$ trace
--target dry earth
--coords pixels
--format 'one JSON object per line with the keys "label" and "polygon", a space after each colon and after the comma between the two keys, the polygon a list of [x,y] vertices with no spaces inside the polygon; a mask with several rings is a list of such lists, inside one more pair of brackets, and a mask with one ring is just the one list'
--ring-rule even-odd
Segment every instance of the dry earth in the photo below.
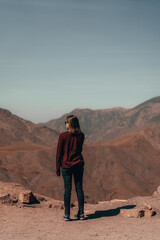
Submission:
{"label": "dry earth", "polygon": [[[115,199],[115,198],[126,199],[139,195],[144,196],[151,195],[160,184],[160,148],[160,135],[157,140],[152,129],[146,129],[139,132],[126,135],[109,142],[93,143],[84,144],[83,153],[85,163],[84,180],[84,184],[85,200],[89,203],[95,203],[99,201]],[[56,176],[55,166],[56,160],[56,147],[25,143],[13,143],[8,145],[0,144],[0,181],[12,182],[16,182],[30,189],[35,192],[60,200],[63,200],[63,179]],[[75,193],[71,197],[75,200]]]}
{"label": "dry earth", "polygon": [[[64,126],[65,114],[62,118],[52,121],[54,130],[39,124],[34,124],[18,117],[3,109],[0,109],[0,180],[5,181],[0,183],[0,240],[8,239],[26,240],[83,239],[109,239],[136,240],[140,239],[151,240],[160,240],[160,192],[151,196],[145,197],[132,197],[137,195],[150,196],[160,183],[160,163],[159,159],[160,143],[160,114],[159,110],[160,102],[160,97],[156,97],[130,110],[120,109],[100,110],[96,111],[88,110],[82,110],[77,109],[74,113],[78,116],[86,134],[86,139],[91,142],[100,141],[105,141],[100,143],[93,143],[84,145],[85,171],[84,180],[85,196],[87,203],[85,203],[85,211],[86,219],[83,221],[76,221],[73,216],[77,211],[77,202],[71,210],[71,215],[72,221],[68,222],[64,222],[62,218],[64,213],[63,202],[54,199],[62,199],[63,195],[63,180],[55,175],[55,153],[59,134],[57,130],[61,131],[61,126]],[[144,202],[155,210],[157,214],[153,217],[131,218],[125,217],[120,214],[121,209],[126,210],[144,209]],[[27,205],[19,202],[12,203],[12,196],[17,199],[21,192],[26,190],[24,187],[30,188],[41,203],[37,204]],[[112,200],[113,198],[126,198],[129,200]],[[93,204],[92,201],[96,202],[100,200],[110,200]],[[75,198],[74,190],[72,196],[72,202]],[[48,197],[39,195],[39,193],[50,196]]]}
{"label": "dry earth", "polygon": [[[95,203],[101,200],[110,200],[116,198],[127,199],[137,195],[145,196],[150,195],[160,184],[160,97],[156,97],[141,104],[132,109],[120,109],[122,108],[100,110],[78,109],[69,114],[75,113],[79,118],[82,129],[85,134],[85,143],[83,149],[83,154],[85,163],[84,182],[85,198],[88,203]],[[0,108],[0,180],[8,182],[17,182],[33,191],[59,200],[63,200],[63,178],[57,178],[55,171],[56,149],[59,135],[59,131],[64,130],[64,123],[66,115],[64,115],[60,118],[50,122],[49,127],[43,126],[45,124],[35,124],[18,117],[7,110]],[[75,201],[75,193],[71,196]]]}
{"label": "dry earth", "polygon": [[[0,204],[0,239],[3,240],[23,240],[27,239],[31,240],[35,240],[74,239],[80,240],[81,239],[93,239],[126,240],[124,239],[139,240],[143,239],[146,240],[159,240],[160,232],[160,197],[155,195],[148,197],[138,197],[127,200],[116,200],[100,202],[97,204],[85,204],[85,210],[86,220],[82,221],[74,220],[74,215],[77,211],[77,203],[71,210],[71,215],[72,221],[68,222],[64,222],[62,218],[64,209],[61,210],[62,202],[46,197],[44,198],[48,201],[43,201],[39,204],[35,205],[24,205],[19,203],[11,205],[4,204]],[[135,205],[140,206],[144,202],[151,205],[156,210],[157,214],[153,217],[131,218],[124,217],[119,214],[121,208],[131,208]],[[25,189],[18,184],[0,182],[0,196],[10,193],[12,195],[16,196]],[[36,197],[40,197],[40,195],[36,195]]]}

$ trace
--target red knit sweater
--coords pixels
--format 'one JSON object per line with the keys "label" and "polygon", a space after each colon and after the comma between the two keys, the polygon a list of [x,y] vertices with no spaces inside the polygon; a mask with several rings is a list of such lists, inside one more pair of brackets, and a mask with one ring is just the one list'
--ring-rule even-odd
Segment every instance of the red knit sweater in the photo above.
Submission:
{"label": "red knit sweater", "polygon": [[57,173],[60,169],[60,167],[65,168],[69,168],[78,163],[80,163],[84,164],[84,162],[82,154],[82,148],[84,140],[84,135],[85,134],[81,133],[77,135],[73,135],[68,131],[67,131],[60,134],[57,147],[56,162],[56,171]]}

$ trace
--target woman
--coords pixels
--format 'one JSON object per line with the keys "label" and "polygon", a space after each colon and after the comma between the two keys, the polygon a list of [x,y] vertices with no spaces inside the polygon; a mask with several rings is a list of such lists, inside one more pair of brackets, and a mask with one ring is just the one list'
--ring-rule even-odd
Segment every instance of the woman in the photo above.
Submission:
{"label": "woman", "polygon": [[60,134],[57,148],[56,161],[56,172],[57,176],[60,176],[60,166],[62,169],[62,174],[64,181],[64,203],[65,209],[64,220],[68,221],[69,219],[70,221],[70,204],[72,184],[72,173],[74,177],[75,186],[78,200],[78,204],[79,208],[78,213],[74,216],[78,219],[83,220],[84,218],[84,194],[82,184],[83,180],[84,162],[82,154],[82,148],[84,140],[84,135],[80,128],[79,122],[77,117],[73,115],[68,115],[65,122],[67,131],[64,132]]}

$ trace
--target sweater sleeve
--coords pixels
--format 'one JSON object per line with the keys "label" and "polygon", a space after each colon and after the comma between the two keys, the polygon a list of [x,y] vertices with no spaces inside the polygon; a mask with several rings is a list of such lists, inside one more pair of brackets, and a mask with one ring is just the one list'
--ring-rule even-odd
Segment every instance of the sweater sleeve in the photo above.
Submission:
{"label": "sweater sleeve", "polygon": [[61,164],[64,152],[64,144],[63,139],[61,134],[59,137],[57,148],[56,159],[56,173],[60,171]]}
{"label": "sweater sleeve", "polygon": [[81,153],[83,149],[84,138],[85,138],[84,134],[83,133],[81,136],[81,138],[80,151]]}

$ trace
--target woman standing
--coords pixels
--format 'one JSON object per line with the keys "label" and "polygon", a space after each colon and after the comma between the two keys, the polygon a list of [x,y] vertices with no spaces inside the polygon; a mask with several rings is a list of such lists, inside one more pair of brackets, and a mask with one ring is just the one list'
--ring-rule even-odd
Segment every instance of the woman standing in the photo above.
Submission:
{"label": "woman standing", "polygon": [[74,179],[77,196],[78,200],[78,204],[79,208],[78,213],[74,216],[78,219],[83,220],[84,218],[84,198],[83,185],[82,187],[83,180],[84,162],[82,154],[82,148],[84,140],[84,135],[80,128],[79,122],[77,117],[73,115],[68,115],[65,122],[67,131],[64,132],[60,134],[57,148],[56,161],[56,172],[57,176],[60,176],[60,166],[62,169],[62,174],[64,181],[64,201],[65,211],[64,220],[68,221],[69,219],[70,221],[70,204],[72,184],[72,174],[74,177]]}

